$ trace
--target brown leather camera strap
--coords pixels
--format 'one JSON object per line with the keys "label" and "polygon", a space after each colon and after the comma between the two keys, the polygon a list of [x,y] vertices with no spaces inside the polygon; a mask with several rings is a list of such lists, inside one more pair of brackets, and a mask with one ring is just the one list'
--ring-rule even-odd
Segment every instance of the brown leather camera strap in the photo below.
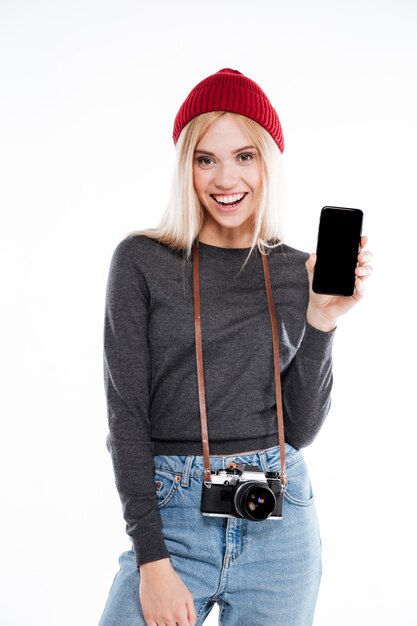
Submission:
{"label": "brown leather camera strap", "polygon": [[[193,244],[193,281],[195,336],[198,380],[198,386],[204,465],[204,482],[207,486],[211,486],[211,474],[207,420],[202,349],[201,315],[200,300],[199,259],[198,236]],[[268,263],[266,254],[262,254],[262,259],[272,330],[276,400],[278,431],[278,441],[280,448],[281,471],[280,476],[282,484],[286,487],[287,481],[285,463],[285,453],[284,426],[282,405],[281,382],[279,360],[279,341],[277,324],[270,280]]]}

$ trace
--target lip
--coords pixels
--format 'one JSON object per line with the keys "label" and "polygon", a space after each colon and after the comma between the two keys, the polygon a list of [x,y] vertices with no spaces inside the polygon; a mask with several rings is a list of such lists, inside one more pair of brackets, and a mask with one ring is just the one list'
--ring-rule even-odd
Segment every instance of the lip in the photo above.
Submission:
{"label": "lip", "polygon": [[[248,192],[233,192],[235,193],[221,194],[210,194],[210,197],[213,201],[215,205],[220,212],[229,213],[237,210],[243,202],[248,194]],[[243,198],[236,204],[230,207],[226,207],[219,204],[214,197],[214,195],[221,197],[225,197],[233,195],[240,195],[244,194]]]}

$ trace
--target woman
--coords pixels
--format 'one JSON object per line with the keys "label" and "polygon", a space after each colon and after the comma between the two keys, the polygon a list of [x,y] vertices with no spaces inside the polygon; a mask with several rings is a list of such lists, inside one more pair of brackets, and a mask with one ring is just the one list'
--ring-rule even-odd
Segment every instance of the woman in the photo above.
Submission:
{"label": "woman", "polygon": [[[109,423],[108,444],[132,549],[122,553],[100,626],[189,626],[202,624],[216,602],[220,608],[220,623],[229,626],[307,626],[312,623],[321,575],[321,543],[310,481],[300,449],[313,442],[329,410],[332,381],[332,345],[338,319],[362,298],[362,282],[371,272],[369,252],[363,252],[367,237],[362,238],[355,283],[354,297],[321,296],[312,292],[311,285],[315,257],[283,244],[279,195],[283,137],[279,117],[259,85],[235,70],[224,69],[200,82],[187,97],[176,117],[173,136],[177,149],[177,162],[170,203],[159,227],[130,234],[118,244],[111,261],[106,298],[104,345],[104,370]],[[256,466],[263,473],[278,471],[282,487],[282,519],[273,515],[256,520],[240,515],[204,515],[202,492],[208,458],[212,474],[222,469],[229,473],[241,465]],[[279,379],[274,368],[273,311],[268,312],[265,266],[266,255],[279,335]],[[196,346],[202,346],[204,378],[197,378]],[[202,442],[203,423],[199,419],[207,406],[208,441]],[[278,434],[281,400],[285,431],[285,446]],[[201,310],[197,315],[195,274],[198,266]],[[197,318],[201,323],[202,343],[197,342]],[[210,456],[203,457],[210,444]]]}

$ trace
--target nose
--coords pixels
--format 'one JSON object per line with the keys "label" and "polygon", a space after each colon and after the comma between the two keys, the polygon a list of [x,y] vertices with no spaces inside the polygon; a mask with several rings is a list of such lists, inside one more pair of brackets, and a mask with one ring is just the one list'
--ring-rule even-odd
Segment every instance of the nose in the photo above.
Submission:
{"label": "nose", "polygon": [[217,168],[214,183],[217,188],[223,190],[233,189],[239,179],[238,174],[235,168],[234,164],[224,163]]}

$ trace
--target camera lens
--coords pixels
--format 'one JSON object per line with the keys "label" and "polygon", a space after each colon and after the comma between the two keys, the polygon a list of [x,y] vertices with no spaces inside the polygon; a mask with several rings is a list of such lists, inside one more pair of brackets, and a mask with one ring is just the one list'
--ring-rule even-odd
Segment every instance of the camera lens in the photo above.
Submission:
{"label": "camera lens", "polygon": [[266,519],[274,510],[276,502],[275,496],[273,492],[269,487],[261,485],[257,482],[249,481],[239,486],[236,490],[234,502],[236,510],[241,516],[247,519],[258,521]]}

